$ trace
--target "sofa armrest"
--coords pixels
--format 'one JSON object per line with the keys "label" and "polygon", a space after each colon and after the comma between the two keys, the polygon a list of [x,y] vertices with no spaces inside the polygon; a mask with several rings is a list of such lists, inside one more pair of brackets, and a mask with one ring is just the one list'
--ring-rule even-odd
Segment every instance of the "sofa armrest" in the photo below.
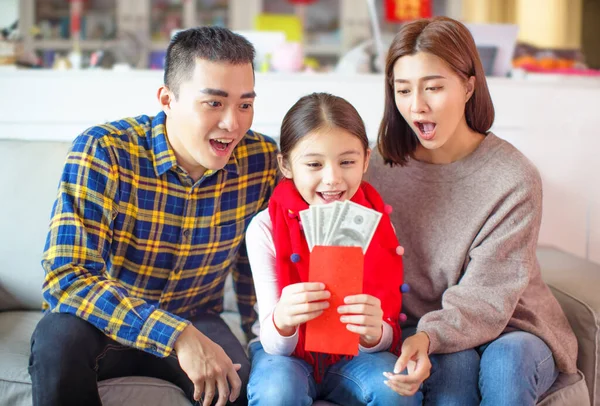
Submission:
{"label": "sofa armrest", "polygon": [[562,307],[578,341],[578,355],[577,366],[584,373],[590,395],[592,405],[596,405],[600,400],[600,352],[599,348],[600,332],[600,265],[593,263],[551,247],[538,247],[537,254],[541,268],[542,278],[550,288]]}

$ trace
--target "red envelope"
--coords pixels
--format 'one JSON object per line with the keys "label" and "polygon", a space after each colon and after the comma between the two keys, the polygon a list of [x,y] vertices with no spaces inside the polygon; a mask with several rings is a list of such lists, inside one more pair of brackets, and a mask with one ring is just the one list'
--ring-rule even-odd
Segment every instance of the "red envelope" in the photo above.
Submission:
{"label": "red envelope", "polygon": [[340,321],[341,315],[337,312],[337,308],[344,304],[344,297],[362,293],[363,289],[364,255],[360,247],[325,246],[315,246],[310,254],[308,278],[310,282],[322,282],[331,293],[329,301],[330,306],[318,317],[306,323],[305,350],[331,354],[352,355],[358,355],[359,335],[346,329],[346,325]]}

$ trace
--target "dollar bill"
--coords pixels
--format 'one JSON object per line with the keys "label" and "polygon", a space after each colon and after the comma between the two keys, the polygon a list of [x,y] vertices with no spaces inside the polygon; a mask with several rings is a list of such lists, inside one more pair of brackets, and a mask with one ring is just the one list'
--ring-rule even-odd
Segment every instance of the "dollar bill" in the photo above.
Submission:
{"label": "dollar bill", "polygon": [[382,215],[378,212],[350,201],[345,201],[329,234],[328,240],[325,241],[325,245],[347,246],[360,246],[365,254],[372,239]]}
{"label": "dollar bill", "polygon": [[313,246],[318,244],[318,238],[319,238],[318,234],[317,225],[318,207],[315,205],[309,207],[311,215],[311,225],[313,241]]}
{"label": "dollar bill", "polygon": [[333,207],[333,212],[329,221],[329,223],[327,226],[325,236],[323,240],[323,244],[325,244],[328,240],[329,242],[331,232],[336,222],[340,212],[343,205],[343,203],[339,201],[335,201],[335,202],[329,204],[334,206]]}
{"label": "dollar bill", "polygon": [[326,238],[332,224],[332,220],[334,216],[335,206],[334,204],[316,205],[316,214],[317,214],[315,222],[315,245],[324,245]]}
{"label": "dollar bill", "polygon": [[303,210],[299,212],[301,221],[302,223],[303,229],[309,250],[312,251],[314,245],[314,235],[310,207],[309,209]]}

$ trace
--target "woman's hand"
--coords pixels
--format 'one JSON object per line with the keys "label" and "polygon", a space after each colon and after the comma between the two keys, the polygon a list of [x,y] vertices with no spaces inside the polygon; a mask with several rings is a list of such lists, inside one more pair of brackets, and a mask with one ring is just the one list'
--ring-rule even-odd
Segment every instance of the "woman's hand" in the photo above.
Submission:
{"label": "woman's hand", "polygon": [[331,295],[329,291],[325,290],[325,284],[317,282],[309,283],[298,283],[286,286],[283,290],[280,298],[273,312],[273,320],[276,328],[282,336],[290,336],[294,334],[297,326],[315,318],[321,315],[324,309],[329,308],[329,302],[326,301]]}
{"label": "woman's hand", "polygon": [[[430,376],[431,364],[428,356],[428,352],[430,340],[427,334],[423,332],[419,332],[404,341],[402,347],[401,354],[396,363],[393,374],[385,371],[384,376],[389,380],[384,382],[392,389],[399,394],[405,396],[412,396],[417,392],[421,384]],[[406,375],[397,375],[408,368]]]}
{"label": "woman's hand", "polygon": [[338,313],[342,314],[340,319],[342,323],[345,323],[348,330],[360,335],[360,344],[364,347],[372,347],[376,345],[380,342],[383,331],[383,313],[380,300],[373,296],[365,294],[346,296],[344,299],[345,305],[338,307]]}

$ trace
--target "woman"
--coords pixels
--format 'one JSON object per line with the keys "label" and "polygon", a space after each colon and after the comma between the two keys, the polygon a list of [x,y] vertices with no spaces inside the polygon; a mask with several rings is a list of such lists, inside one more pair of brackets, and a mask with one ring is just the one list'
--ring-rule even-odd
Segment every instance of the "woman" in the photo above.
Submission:
{"label": "woman", "polygon": [[558,303],[542,280],[536,256],[536,247],[541,218],[542,190],[540,176],[536,169],[518,150],[489,131],[494,119],[494,111],[481,63],[472,36],[463,24],[445,16],[406,23],[395,38],[387,55],[385,110],[378,137],[379,157],[375,158],[368,179],[395,208],[392,217],[400,242],[405,248],[405,279],[412,291],[404,297],[403,312],[408,315],[401,354],[394,372],[404,371],[409,360],[416,360],[416,367],[406,375],[387,374],[389,387],[403,395],[412,395],[418,391],[423,393],[425,404],[450,405],[532,405],[548,390],[560,372],[576,372],[577,342]]}

